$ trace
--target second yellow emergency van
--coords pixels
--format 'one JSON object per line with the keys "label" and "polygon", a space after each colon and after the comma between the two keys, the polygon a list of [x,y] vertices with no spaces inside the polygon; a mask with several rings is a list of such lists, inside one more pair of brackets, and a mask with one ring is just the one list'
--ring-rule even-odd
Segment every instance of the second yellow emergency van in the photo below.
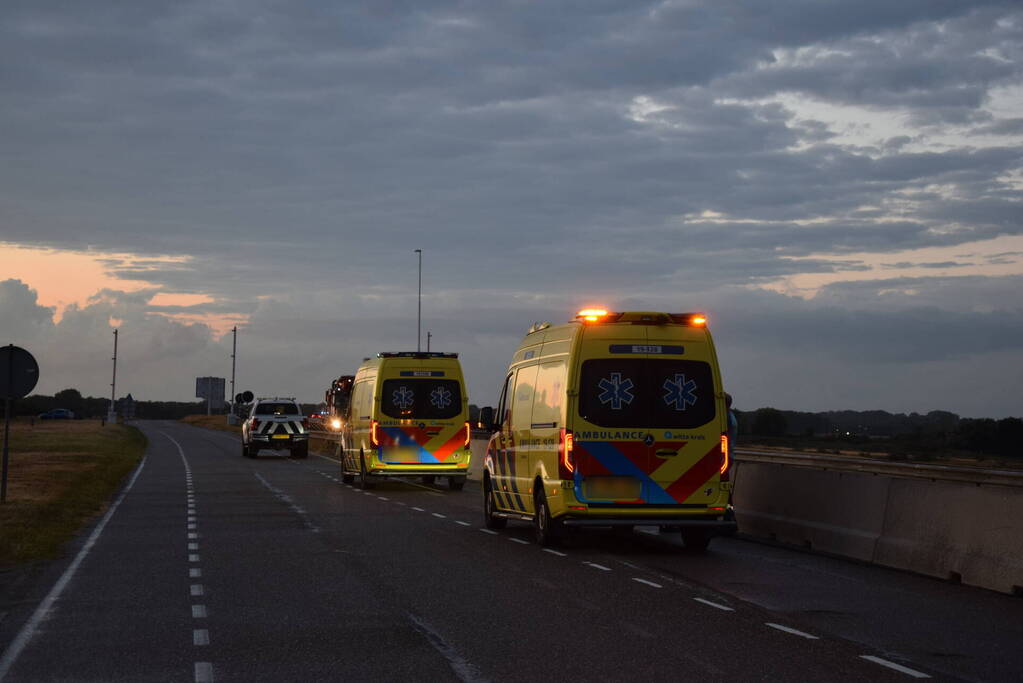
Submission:
{"label": "second yellow emergency van", "polygon": [[470,462],[470,430],[468,422],[468,399],[457,354],[433,352],[386,352],[364,360],[356,373],[340,448],[343,481],[349,483],[357,478],[362,488],[372,488],[375,479],[386,477],[424,477],[431,481],[436,477],[446,478],[450,489],[462,490]]}
{"label": "second yellow emergency van", "polygon": [[714,534],[736,528],[734,521],[725,520],[731,484],[727,413],[715,349],[703,314],[584,310],[570,323],[551,327],[549,323],[534,325],[516,351],[507,372],[496,414],[487,407],[481,413],[481,421],[492,430],[484,465],[483,499],[485,522],[491,528],[502,528],[510,518],[532,521],[539,544],[551,545],[570,527],[654,525],[666,530],[680,529],[685,546],[703,551]]}

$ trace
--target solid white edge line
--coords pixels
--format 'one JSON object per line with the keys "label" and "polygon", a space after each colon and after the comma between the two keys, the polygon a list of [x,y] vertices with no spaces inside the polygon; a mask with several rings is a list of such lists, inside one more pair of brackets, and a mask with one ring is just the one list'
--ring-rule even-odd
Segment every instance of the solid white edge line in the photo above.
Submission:
{"label": "solid white edge line", "polygon": [[712,607],[725,611],[735,611],[733,608],[710,601],[696,596],[693,600]]}
{"label": "solid white edge line", "polygon": [[212,683],[214,679],[213,675],[212,664],[209,662],[195,662],[194,669],[195,683]]}
{"label": "solid white edge line", "polygon": [[797,630],[780,624],[772,623],[766,623],[765,625],[769,627],[807,639],[819,639],[819,637],[814,635]]}
{"label": "solid white edge line", "polygon": [[146,462],[145,455],[124,489],[90,535],[85,544],[13,640],[0,660],[0,681],[3,681],[20,654],[35,634],[41,623],[48,615],[54,604],[68,584],[80,565],[94,545],[107,524],[135,483]]}
{"label": "solid white edge line", "polygon": [[922,672],[914,670],[909,668],[873,655],[860,655],[861,658],[897,671],[918,679],[931,678],[931,676]]}
{"label": "solid white edge line", "polygon": [[663,586],[654,582],[642,578],[634,577],[633,576],[632,580],[652,587],[659,588],[663,588]]}

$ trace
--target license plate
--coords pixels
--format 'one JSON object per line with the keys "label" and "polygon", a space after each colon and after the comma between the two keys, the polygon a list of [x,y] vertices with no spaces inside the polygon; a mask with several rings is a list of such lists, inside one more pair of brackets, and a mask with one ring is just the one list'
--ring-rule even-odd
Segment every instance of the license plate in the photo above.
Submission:
{"label": "license plate", "polygon": [[290,435],[286,434],[276,434],[272,436],[272,439],[282,439],[286,440],[290,438]]}
{"label": "license plate", "polygon": [[393,447],[386,449],[384,459],[386,462],[411,464],[420,462],[419,449],[410,447]]}
{"label": "license plate", "polygon": [[640,482],[632,477],[588,477],[584,483],[584,493],[588,499],[633,500],[640,497],[641,489]]}

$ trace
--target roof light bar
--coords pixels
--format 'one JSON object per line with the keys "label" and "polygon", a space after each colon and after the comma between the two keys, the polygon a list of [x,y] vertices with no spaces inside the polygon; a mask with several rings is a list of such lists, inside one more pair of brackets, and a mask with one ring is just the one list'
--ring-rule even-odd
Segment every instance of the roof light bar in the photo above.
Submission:
{"label": "roof light bar", "polygon": [[458,358],[458,353],[430,352],[381,352],[377,354],[377,358],[394,358],[398,357],[403,358]]}

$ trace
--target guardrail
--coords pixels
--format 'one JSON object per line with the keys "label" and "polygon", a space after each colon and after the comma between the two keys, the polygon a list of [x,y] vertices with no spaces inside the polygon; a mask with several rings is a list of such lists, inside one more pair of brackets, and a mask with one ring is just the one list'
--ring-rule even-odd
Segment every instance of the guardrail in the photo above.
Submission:
{"label": "guardrail", "polygon": [[1023,470],[1011,470],[939,464],[884,460],[861,457],[810,453],[736,449],[736,461],[745,462],[770,463],[818,469],[867,473],[896,477],[968,483],[1023,487]]}

